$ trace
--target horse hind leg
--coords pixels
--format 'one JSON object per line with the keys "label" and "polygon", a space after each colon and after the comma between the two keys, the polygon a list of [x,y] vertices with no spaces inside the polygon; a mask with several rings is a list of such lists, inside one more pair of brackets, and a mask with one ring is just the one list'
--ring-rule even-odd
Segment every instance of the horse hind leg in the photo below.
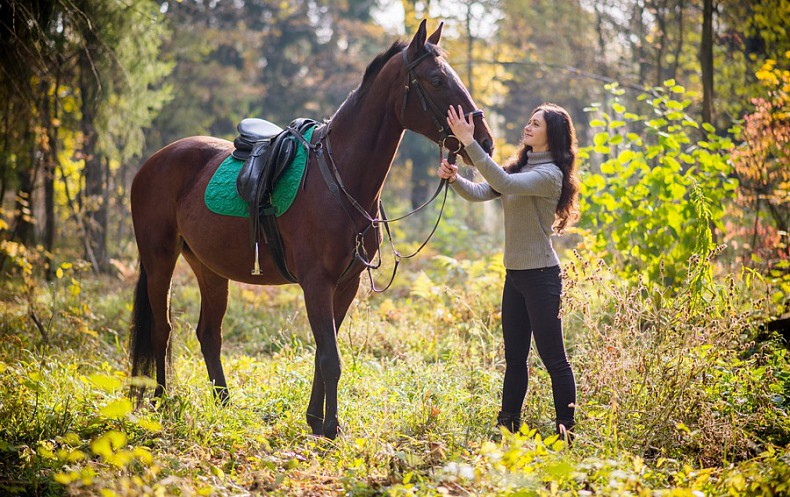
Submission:
{"label": "horse hind leg", "polygon": [[146,238],[145,243],[139,243],[141,270],[135,298],[134,323],[131,334],[132,376],[151,375],[150,369],[155,369],[157,384],[154,396],[161,397],[166,390],[170,356],[169,345],[171,330],[169,311],[169,298],[172,275],[181,249],[181,242],[177,237],[167,238],[151,236]]}
{"label": "horse hind leg", "polygon": [[225,405],[229,400],[228,388],[221,361],[222,332],[221,327],[228,303],[228,279],[218,275],[206,267],[187,247],[184,251],[184,256],[196,275],[200,291],[201,299],[200,315],[196,331],[208,372],[209,377],[213,384],[215,398]]}

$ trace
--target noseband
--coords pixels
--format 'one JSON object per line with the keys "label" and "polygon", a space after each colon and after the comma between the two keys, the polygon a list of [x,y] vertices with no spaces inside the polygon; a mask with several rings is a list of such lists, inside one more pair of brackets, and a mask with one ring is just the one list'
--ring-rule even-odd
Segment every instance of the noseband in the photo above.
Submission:
{"label": "noseband", "polygon": [[[408,47],[402,50],[404,69],[407,73],[407,83],[404,87],[404,93],[400,116],[401,124],[405,129],[405,113],[410,91],[413,88],[419,97],[423,111],[429,112],[431,118],[440,135],[440,139],[439,143],[440,147],[445,148],[453,155],[458,154],[464,145],[454,136],[449,128],[446,115],[447,109],[442,110],[432,99],[420,83],[418,78],[414,70],[420,63],[424,59],[433,54],[427,50],[413,61],[409,62],[407,53]],[[476,117],[485,115],[481,109],[476,109],[463,115],[465,118],[469,116]],[[446,141],[451,138],[457,140],[457,146],[454,150],[446,146]]]}

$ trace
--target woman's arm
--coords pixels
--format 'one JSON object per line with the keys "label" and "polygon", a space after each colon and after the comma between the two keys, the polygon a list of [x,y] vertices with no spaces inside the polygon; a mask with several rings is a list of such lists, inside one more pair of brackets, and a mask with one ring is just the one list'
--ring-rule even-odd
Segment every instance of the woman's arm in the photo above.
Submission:
{"label": "woman's arm", "polygon": [[499,197],[499,194],[493,190],[488,183],[482,182],[478,183],[470,181],[457,175],[455,181],[450,183],[456,193],[466,200],[476,202],[480,202],[494,199]]}
{"label": "woman's arm", "polygon": [[555,197],[562,187],[562,172],[555,166],[550,164],[525,172],[511,174],[507,172],[492,160],[475,141],[466,147],[467,154],[472,162],[490,186],[496,191],[502,194],[527,195],[546,197]]}
{"label": "woman's arm", "polygon": [[458,176],[458,169],[457,165],[449,163],[447,159],[443,158],[437,171],[437,176],[448,181],[456,192],[463,198],[469,201],[484,201],[493,199],[499,197],[499,194],[492,190],[487,183],[477,183],[470,181]]}
{"label": "woman's arm", "polygon": [[555,166],[541,167],[522,173],[510,174],[493,161],[473,138],[474,124],[471,119],[467,120],[459,105],[457,112],[451,105],[448,110],[448,123],[453,133],[462,143],[468,156],[472,163],[480,172],[490,187],[501,194],[526,195],[549,197],[555,196],[562,190],[562,172]]}

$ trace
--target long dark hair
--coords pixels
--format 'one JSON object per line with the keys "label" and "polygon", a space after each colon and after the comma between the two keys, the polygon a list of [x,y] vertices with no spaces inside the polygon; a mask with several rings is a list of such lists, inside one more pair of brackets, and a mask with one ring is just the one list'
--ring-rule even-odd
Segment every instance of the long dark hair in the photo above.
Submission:
{"label": "long dark hair", "polygon": [[[576,160],[577,144],[575,130],[571,117],[565,109],[555,104],[549,103],[543,103],[533,110],[529,117],[542,110],[546,126],[548,145],[554,164],[558,166],[563,173],[562,190],[556,209],[556,221],[553,227],[557,233],[562,234],[567,226],[576,221],[579,216],[578,202],[579,192],[579,183]],[[514,157],[510,159],[503,169],[510,173],[515,173],[521,170],[527,163],[532,147],[525,144]]]}

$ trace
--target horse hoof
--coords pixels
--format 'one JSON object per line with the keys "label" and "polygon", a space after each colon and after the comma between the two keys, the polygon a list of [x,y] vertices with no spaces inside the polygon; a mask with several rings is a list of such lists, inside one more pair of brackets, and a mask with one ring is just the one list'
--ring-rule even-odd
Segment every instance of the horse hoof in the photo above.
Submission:
{"label": "horse hoof", "polygon": [[325,420],[323,427],[323,436],[333,441],[341,431],[337,420]]}
{"label": "horse hoof", "polygon": [[214,389],[214,398],[217,403],[222,407],[226,407],[230,405],[230,401],[229,390],[226,388],[219,387]]}

